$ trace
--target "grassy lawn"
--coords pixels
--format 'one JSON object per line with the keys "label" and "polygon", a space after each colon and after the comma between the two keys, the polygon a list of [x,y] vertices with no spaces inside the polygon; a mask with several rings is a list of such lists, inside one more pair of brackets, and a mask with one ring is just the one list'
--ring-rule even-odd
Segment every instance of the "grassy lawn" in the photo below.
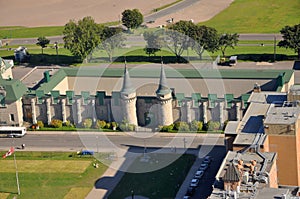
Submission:
{"label": "grassy lawn", "polygon": [[[0,27],[0,39],[11,38],[36,38],[40,36],[46,36],[44,37],[50,36],[54,36],[63,35],[64,26],[55,26],[35,27],[31,27],[13,26],[4,26]],[[103,23],[103,25],[110,26],[119,24],[119,22],[115,21],[111,22]]]}
{"label": "grassy lawn", "polygon": [[[274,47],[272,46],[237,46],[233,49],[229,47],[226,51],[226,56],[236,55],[238,56],[238,60],[245,61],[271,61],[273,60],[274,52]],[[297,56],[295,52],[293,50],[282,48],[276,47],[276,55],[277,61],[290,60],[295,60]],[[213,57],[216,57],[218,55],[222,55],[221,52],[217,52],[212,54]]]}
{"label": "grassy lawn", "polygon": [[201,23],[214,28],[221,32],[253,33],[278,33],[284,26],[289,25],[294,25],[300,23],[299,19],[300,13],[300,0],[275,0],[271,1],[267,0],[235,0],[229,7],[208,21]]}
{"label": "grassy lawn", "polygon": [[[274,41],[240,41],[239,44],[252,44],[249,46],[243,46],[245,45],[236,46],[235,49],[227,48],[226,52],[226,56],[237,55],[240,61],[268,61],[273,60],[274,46],[271,45]],[[173,53],[168,49],[164,48],[155,54],[155,56],[151,55],[150,58],[144,51],[142,46],[138,47],[134,46],[133,47],[116,49],[114,56],[114,63],[124,63],[124,55],[128,63],[160,63],[162,55],[164,63],[175,63],[176,61]],[[81,64],[71,53],[70,51],[66,49],[61,45],[57,56],[55,49],[50,46],[44,49],[44,55],[41,54],[41,49],[35,45],[26,45],[30,54],[31,54],[30,65],[49,65],[53,64],[66,65],[77,65]],[[103,50],[95,50],[89,64],[83,64],[86,65],[94,65],[97,63],[109,63],[109,59],[107,53]],[[288,60],[292,60],[296,58],[296,54],[293,50],[276,47],[277,61]],[[14,50],[17,46],[9,46],[1,49],[0,52],[0,57],[7,59],[14,59]],[[189,57],[191,62],[195,61],[199,61],[198,56],[192,49],[189,49]],[[220,51],[217,52],[206,54],[214,59],[217,55],[221,55]],[[187,51],[184,51],[182,55],[187,58]],[[268,44],[264,46],[260,46],[261,43]],[[11,50],[7,50],[7,48],[11,48]]]}
{"label": "grassy lawn", "polygon": [[[19,178],[21,193],[21,195],[17,197],[21,199],[42,198],[48,199],[57,198],[83,198],[87,195],[94,185],[95,181],[102,175],[107,168],[108,167],[100,163],[99,164],[99,168],[95,169],[92,164],[96,160],[92,157],[84,157],[80,158],[73,154],[69,153],[45,152],[21,152],[17,151],[16,156],[19,174]],[[6,198],[8,193],[8,198],[13,198],[17,193],[15,173],[15,169],[12,156],[0,160],[1,173],[0,174],[0,197]]]}
{"label": "grassy lawn", "polygon": [[53,36],[62,35],[62,32],[64,28],[63,26],[59,26],[39,27],[27,27],[15,26],[13,27],[0,27],[0,38],[32,38],[42,36]]}
{"label": "grassy lawn", "polygon": [[[161,198],[159,199],[175,198],[176,194],[185,178],[190,168],[195,160],[195,156],[186,154],[187,155],[183,155],[171,164],[159,170],[151,172],[145,173],[125,173],[123,177],[119,183],[113,191],[109,196],[109,199],[119,199],[127,197],[131,195],[131,190],[134,190],[134,195],[141,195],[152,199]],[[140,162],[139,159],[135,161],[131,167],[151,167],[157,161],[163,161],[170,157],[167,157],[175,154],[151,154],[151,159],[147,162]]]}

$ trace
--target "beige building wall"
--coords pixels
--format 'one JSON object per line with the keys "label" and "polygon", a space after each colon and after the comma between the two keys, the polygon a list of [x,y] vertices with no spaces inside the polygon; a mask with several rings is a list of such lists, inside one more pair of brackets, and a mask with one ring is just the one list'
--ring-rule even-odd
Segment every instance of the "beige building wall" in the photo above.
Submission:
{"label": "beige building wall", "polygon": [[65,95],[67,90],[69,90],[69,84],[68,77],[65,77],[60,83],[55,86],[56,87],[52,89],[55,90],[59,90],[60,92],[60,94]]}
{"label": "beige building wall", "polygon": [[2,73],[2,78],[5,79],[13,78],[12,70],[11,67],[9,68]]}
{"label": "beige building wall", "polygon": [[273,164],[270,169],[269,176],[269,187],[272,188],[278,188],[278,182],[277,167],[277,160],[274,160]]}
{"label": "beige building wall", "polygon": [[11,103],[7,103],[5,104],[6,106],[0,108],[0,123],[6,125],[11,125],[22,126],[23,124],[23,111],[21,98],[15,102]]}
{"label": "beige building wall", "polygon": [[277,152],[278,154],[278,159],[277,163],[278,167],[278,182],[280,185],[284,185],[299,186],[299,166],[297,165],[298,161],[297,158],[300,156],[297,153],[297,146],[296,137],[291,135],[275,135],[272,134],[268,135],[269,146],[269,150],[272,152]]}

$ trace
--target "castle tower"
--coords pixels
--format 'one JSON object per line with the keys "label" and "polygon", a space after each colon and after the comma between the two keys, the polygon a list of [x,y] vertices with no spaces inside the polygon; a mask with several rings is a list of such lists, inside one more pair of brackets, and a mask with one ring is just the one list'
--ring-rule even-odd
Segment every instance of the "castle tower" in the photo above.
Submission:
{"label": "castle tower", "polygon": [[172,104],[172,95],[171,91],[167,85],[166,77],[164,69],[162,64],[161,69],[160,80],[158,88],[156,92],[157,97],[159,105],[158,110],[158,125],[169,125],[173,123]]}
{"label": "castle tower", "polygon": [[125,66],[123,82],[123,86],[120,92],[121,94],[121,103],[122,109],[123,119],[128,121],[129,124],[132,124],[137,125],[136,105],[136,92],[131,83],[129,74],[127,68],[126,63],[125,61]]}

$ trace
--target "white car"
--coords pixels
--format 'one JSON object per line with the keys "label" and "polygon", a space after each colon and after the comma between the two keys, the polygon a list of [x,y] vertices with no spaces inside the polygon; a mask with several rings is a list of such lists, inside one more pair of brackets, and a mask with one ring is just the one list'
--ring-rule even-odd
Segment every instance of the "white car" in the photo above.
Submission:
{"label": "white car", "polygon": [[195,179],[195,178],[191,180],[190,186],[193,187],[197,187],[199,183],[199,179]]}
{"label": "white car", "polygon": [[198,170],[195,174],[194,178],[197,179],[201,179],[204,174],[204,171],[202,170]]}

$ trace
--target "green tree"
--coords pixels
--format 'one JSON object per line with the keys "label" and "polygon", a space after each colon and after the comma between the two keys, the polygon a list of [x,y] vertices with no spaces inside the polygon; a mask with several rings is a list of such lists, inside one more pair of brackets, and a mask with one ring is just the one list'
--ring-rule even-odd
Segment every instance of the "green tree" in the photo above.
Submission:
{"label": "green tree", "polygon": [[105,50],[109,57],[111,63],[113,60],[114,50],[117,48],[121,47],[126,39],[122,34],[121,35],[122,29],[120,28],[116,28],[104,27],[102,32],[101,35],[102,40],[101,47],[101,48]]}
{"label": "green tree", "polygon": [[223,34],[219,37],[219,44],[218,44],[220,51],[221,49],[222,55],[224,58],[225,56],[225,52],[227,48],[227,47],[231,47],[233,50],[235,45],[236,46],[239,40],[238,41],[239,35],[236,33],[233,34],[227,33]]}
{"label": "green tree", "polygon": [[40,46],[42,51],[42,56],[43,54],[43,49],[47,47],[47,46],[50,42],[50,40],[43,36],[41,37],[40,37],[36,40],[39,41],[35,44],[39,46]]}
{"label": "green tree", "polygon": [[144,49],[146,53],[150,57],[151,54],[154,54],[154,56],[156,52],[160,51],[162,46],[162,42],[159,34],[155,34],[155,32],[151,31],[146,31],[148,32],[144,32],[143,36],[147,43],[146,48]]}
{"label": "green tree", "polygon": [[175,54],[177,62],[180,62],[180,59],[183,52],[190,46],[191,46],[193,35],[195,31],[196,25],[190,21],[180,21],[167,27],[170,30],[166,32],[167,39],[166,37],[166,47],[168,48]]}
{"label": "green tree", "polygon": [[95,47],[99,45],[100,41],[100,35],[101,29],[99,25],[97,25],[92,17],[88,16],[89,17],[85,17],[77,22],[75,21],[70,21],[65,25],[63,33],[64,35],[63,39],[65,48],[69,49],[73,55],[77,56],[82,62],[85,58],[87,62],[88,60],[88,55],[93,51]]}
{"label": "green tree", "polygon": [[197,53],[200,59],[202,59],[202,55],[205,50],[209,52],[216,52],[214,51],[218,50],[218,34],[216,29],[210,27],[204,26],[199,26],[201,25],[197,26],[191,36],[194,39],[195,43],[193,46],[193,50]]}
{"label": "green tree", "polygon": [[132,10],[128,9],[122,12],[122,22],[127,28],[132,29],[139,27],[143,22],[143,16],[139,10],[138,9],[134,9]]}
{"label": "green tree", "polygon": [[296,24],[298,25],[290,26],[286,26],[280,31],[282,35],[283,39],[283,40],[278,43],[279,48],[280,47],[289,48],[295,50],[295,53],[297,53],[299,61],[300,59],[300,24]]}

